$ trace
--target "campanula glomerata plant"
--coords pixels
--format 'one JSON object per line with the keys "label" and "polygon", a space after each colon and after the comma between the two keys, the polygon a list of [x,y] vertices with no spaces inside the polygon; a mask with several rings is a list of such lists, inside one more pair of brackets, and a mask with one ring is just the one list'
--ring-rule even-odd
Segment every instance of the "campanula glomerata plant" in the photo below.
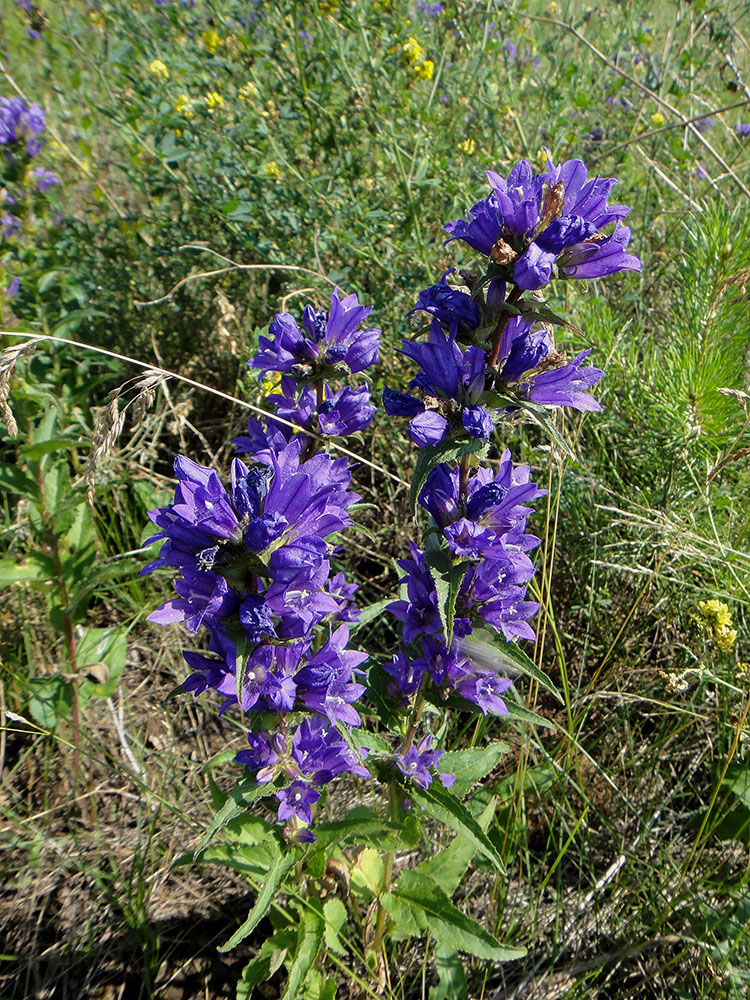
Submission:
{"label": "campanula glomerata plant", "polygon": [[[422,536],[401,559],[401,595],[385,608],[401,631],[398,647],[381,665],[355,642],[362,611],[354,602],[356,587],[331,565],[346,554],[346,538],[363,506],[351,486],[353,464],[326,451],[327,443],[368,430],[375,415],[367,373],[378,361],[381,331],[368,325],[370,309],[335,289],[328,310],[305,306],[301,324],[289,313],[277,314],[248,364],[259,376],[271,412],[264,424],[251,417],[246,433],[233,439],[237,452],[227,486],[213,470],[180,455],[174,501],[150,513],[162,551],[142,572],[165,568],[175,573],[175,595],[148,617],[159,625],[183,624],[200,648],[186,648],[186,691],[219,693],[219,713],[235,712],[247,732],[247,748],[235,755],[247,775],[225,802],[200,851],[210,858],[212,838],[238,833],[253,802],[274,797],[278,829],[268,824],[257,904],[228,947],[250,934],[279,892],[300,891],[299,920],[318,945],[290,961],[289,987],[315,974],[315,963],[333,919],[323,891],[333,866],[349,865],[374,907],[362,924],[364,958],[384,983],[390,978],[386,943],[429,930],[441,944],[487,959],[506,960],[520,955],[455,908],[445,887],[420,866],[395,873],[395,851],[417,842],[421,815],[440,820],[489,863],[501,869],[497,848],[462,800],[504,752],[499,744],[445,753],[445,711],[535,719],[513,694],[511,677],[527,674],[553,691],[552,684],[521,647],[535,636],[533,621],[540,605],[527,597],[540,538],[526,530],[534,502],[546,494],[501,443],[508,420],[529,416],[560,442],[549,414],[557,407],[592,412],[601,408],[590,392],[604,373],[587,363],[589,350],[569,359],[553,342],[553,326],[564,322],[545,304],[540,290],[567,280],[590,279],[641,268],[638,258],[628,253],[627,207],[608,203],[614,179],[589,176],[581,160],[552,163],[538,174],[523,160],[505,178],[489,170],[490,194],[444,230],[476,253],[454,284],[455,269],[419,293],[414,311],[427,317],[424,334],[402,343],[401,353],[418,369],[406,386],[383,389],[385,418],[409,420],[404,430],[419,449],[411,485],[412,513],[421,518]],[[357,783],[362,799],[344,818],[320,814],[333,780]],[[356,864],[343,851],[348,843],[365,849]],[[237,863],[246,847],[235,845],[224,858]]]}

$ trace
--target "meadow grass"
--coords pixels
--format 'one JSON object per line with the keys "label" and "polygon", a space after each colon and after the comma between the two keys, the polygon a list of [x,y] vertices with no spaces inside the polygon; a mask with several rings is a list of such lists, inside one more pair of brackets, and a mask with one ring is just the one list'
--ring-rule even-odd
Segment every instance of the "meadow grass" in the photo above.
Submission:
{"label": "meadow grass", "polygon": [[[490,836],[506,863],[505,878],[476,858],[455,902],[505,943],[527,947],[526,958],[502,965],[470,960],[465,983],[429,935],[420,949],[394,946],[387,985],[371,973],[356,922],[342,929],[340,947],[330,949],[340,997],[744,997],[750,977],[750,827],[749,632],[750,509],[747,291],[750,274],[750,139],[736,127],[750,122],[750,11],[746,4],[664,3],[445,3],[436,15],[399,0],[359,3],[61,1],[46,6],[40,38],[27,35],[31,13],[7,0],[0,7],[0,96],[22,95],[46,108],[50,137],[41,156],[62,180],[21,237],[0,241],[2,331],[57,336],[130,356],[258,405],[262,396],[244,366],[274,311],[325,302],[333,282],[373,305],[385,338],[374,386],[397,384],[405,369],[394,348],[413,328],[405,318],[418,290],[469,259],[455,243],[444,249],[440,227],[484,194],[482,173],[549,150],[555,161],[580,155],[592,170],[620,178],[615,199],[627,204],[643,272],[588,286],[568,282],[558,302],[577,324],[557,337],[569,352],[594,345],[604,412],[558,423],[577,460],[566,459],[533,424],[514,424],[508,445],[550,491],[532,526],[542,539],[534,588],[542,605],[533,655],[564,694],[562,706],[533,684],[519,685],[525,703],[551,723],[551,730],[482,718],[450,722],[453,746],[505,740],[512,750],[470,801],[475,816],[497,797]],[[176,641],[143,622],[169,589],[164,578],[138,578],[147,511],[169,496],[175,450],[225,470],[247,414],[240,405],[168,378],[112,442],[94,470],[96,506],[85,508],[87,453],[110,391],[142,374],[125,362],[49,343],[18,363],[9,392],[20,435],[0,440],[0,580],[2,889],[0,995],[11,997],[231,997],[262,935],[223,955],[215,950],[246,917],[253,897],[242,874],[216,864],[173,863],[196,847],[235,772],[243,732],[200,700],[168,696],[186,675]],[[356,489],[379,509],[350,544],[362,604],[395,595],[400,559],[414,530],[406,502],[415,449],[383,415],[371,440],[353,448],[362,458]],[[84,664],[73,704],[64,683],[67,641],[84,627],[101,646]],[[698,607],[711,599],[726,603],[738,634],[730,649],[719,648]],[[377,615],[356,636],[377,661],[396,649],[396,625]],[[403,50],[413,36],[433,63],[431,76],[413,74]],[[332,817],[368,793],[354,782],[326,805]],[[437,828],[401,865],[436,852],[447,836]],[[58,559],[54,587],[40,585],[43,559]],[[254,996],[280,996],[278,973]],[[283,899],[274,913],[277,928],[293,918]],[[13,274],[22,282],[14,299],[2,293]],[[68,566],[77,592],[62,589]]]}

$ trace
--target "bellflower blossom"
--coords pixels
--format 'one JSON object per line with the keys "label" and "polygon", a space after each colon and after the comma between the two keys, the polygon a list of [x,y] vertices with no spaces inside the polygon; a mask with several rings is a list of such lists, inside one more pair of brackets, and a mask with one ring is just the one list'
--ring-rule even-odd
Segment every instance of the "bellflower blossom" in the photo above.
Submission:
{"label": "bellflower blossom", "polygon": [[40,151],[43,141],[40,137],[45,128],[45,115],[43,110],[36,102],[29,105],[19,97],[8,98],[0,97],[0,146],[5,147],[6,155],[17,154],[22,146],[27,158],[31,159]]}
{"label": "bellflower blossom", "polygon": [[[489,196],[474,205],[467,218],[454,220],[445,226],[451,240],[460,239],[493,261],[505,279],[525,291],[540,289],[555,277],[596,278],[623,270],[641,271],[639,258],[625,252],[632,232],[620,223],[629,210],[624,206],[607,204],[615,179],[597,177],[589,180],[585,165],[579,160],[567,161],[556,167],[548,157],[548,170],[535,175],[528,161],[520,160],[506,179],[492,170],[486,173],[492,190]],[[608,235],[604,230],[612,222],[615,230]]]}
{"label": "bellflower blossom", "polygon": [[452,325],[450,334],[446,335],[439,321],[434,318],[427,343],[403,341],[401,352],[422,366],[409,385],[420,393],[421,399],[386,387],[383,396],[384,408],[389,415],[410,417],[409,436],[421,447],[437,444],[459,428],[473,438],[489,438],[494,427],[492,416],[479,402],[484,391],[487,366],[485,352],[473,345],[462,351],[457,343],[457,324]]}
{"label": "bellflower blossom", "polygon": [[352,374],[360,373],[378,360],[380,330],[375,328],[358,330],[358,326],[366,320],[373,308],[360,305],[357,297],[354,293],[341,300],[337,288],[331,295],[330,312],[307,305],[304,311],[304,333],[290,314],[278,313],[268,329],[272,339],[264,336],[259,337],[259,351],[249,363],[250,367],[258,369],[262,372],[277,371],[313,381],[325,376],[340,367]]}

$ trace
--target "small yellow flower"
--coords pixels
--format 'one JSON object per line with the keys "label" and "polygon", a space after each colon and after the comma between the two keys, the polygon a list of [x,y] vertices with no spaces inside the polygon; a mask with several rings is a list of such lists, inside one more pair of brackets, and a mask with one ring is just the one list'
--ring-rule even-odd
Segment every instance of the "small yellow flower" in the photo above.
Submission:
{"label": "small yellow flower", "polygon": [[661,128],[665,124],[666,120],[664,115],[659,112],[654,112],[650,117],[650,122],[654,128]]}
{"label": "small yellow flower", "polygon": [[205,99],[207,110],[211,113],[218,108],[223,107],[224,101],[221,95],[217,91],[213,91],[206,94]]}
{"label": "small yellow flower", "polygon": [[255,100],[259,95],[259,91],[256,85],[248,80],[239,90],[238,95],[241,100],[249,102]]}
{"label": "small yellow flower", "polygon": [[421,63],[424,59],[425,51],[419,43],[414,37],[410,37],[407,42],[402,46],[403,58],[408,65],[415,67]]}
{"label": "small yellow flower", "polygon": [[159,59],[154,59],[149,65],[149,70],[152,75],[158,79],[165,80],[169,78],[169,71],[164,62]]}
{"label": "small yellow flower", "polygon": [[699,602],[700,615],[705,625],[717,628],[728,628],[732,626],[732,621],[728,606],[723,602],[714,599],[704,602]]}
{"label": "small yellow flower", "polygon": [[360,183],[363,188],[368,191],[373,191],[376,186],[375,180],[371,177],[364,177],[360,179]]}
{"label": "small yellow flower", "polygon": [[546,8],[547,13],[550,17],[557,18],[561,16],[562,10],[561,5],[555,0],[550,0]]}
{"label": "small yellow flower", "polygon": [[259,115],[271,124],[277,120],[279,116],[278,111],[273,100],[269,99],[266,103],[265,108],[260,110]]}
{"label": "small yellow flower", "polygon": [[419,65],[415,67],[413,71],[416,78],[419,79],[428,80],[432,79],[434,71],[434,62],[431,60],[425,60]]}
{"label": "small yellow flower", "polygon": [[472,155],[476,148],[476,144],[473,139],[469,138],[458,144],[458,150],[467,155]]}
{"label": "small yellow flower", "polygon": [[212,28],[203,32],[201,36],[203,42],[210,54],[214,54],[222,42],[221,38],[215,30]]}
{"label": "small yellow flower", "polygon": [[280,177],[281,171],[279,165],[273,160],[264,164],[262,168],[262,172],[265,177],[276,180]]}
{"label": "small yellow flower", "polygon": [[718,649],[724,652],[729,652],[733,647],[738,633],[736,629],[722,627],[715,629],[714,642]]}
{"label": "small yellow flower", "polygon": [[176,101],[174,108],[175,112],[189,119],[194,117],[194,112],[192,107],[193,103],[187,94],[180,94]]}
{"label": "small yellow flower", "polygon": [[280,372],[269,372],[259,379],[259,385],[262,393],[266,396],[274,392],[280,385],[282,376]]}

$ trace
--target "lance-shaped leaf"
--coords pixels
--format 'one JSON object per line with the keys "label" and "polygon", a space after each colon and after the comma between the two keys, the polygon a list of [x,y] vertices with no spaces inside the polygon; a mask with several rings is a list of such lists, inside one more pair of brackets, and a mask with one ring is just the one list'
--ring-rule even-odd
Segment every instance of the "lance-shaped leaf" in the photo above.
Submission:
{"label": "lance-shaped leaf", "polygon": [[301,995],[301,989],[320,951],[324,939],[325,927],[325,920],[320,902],[316,900],[311,900],[306,903],[302,912],[297,947],[289,972],[289,977],[281,1000],[297,1000]]}
{"label": "lance-shaped leaf", "polygon": [[452,553],[444,538],[442,531],[430,530],[425,535],[425,558],[429,568],[431,577],[436,587],[439,609],[447,646],[450,647],[452,641],[456,602],[463,579],[470,562],[454,563]]}
{"label": "lance-shaped leaf", "polygon": [[272,783],[260,785],[253,780],[245,780],[238,783],[217,813],[194,853],[193,859],[197,861],[216,835],[227,823],[247,810],[252,803],[262,798],[267,797],[275,793],[277,786]]}
{"label": "lance-shaped leaf", "polygon": [[218,948],[219,952],[225,952],[233,948],[251,933],[270,908],[288,873],[293,868],[298,856],[294,850],[288,853],[277,855],[271,865],[262,888],[251,911],[246,919],[225,944]]}
{"label": "lance-shaped leaf", "polygon": [[548,675],[536,665],[517,643],[508,641],[493,629],[475,628],[470,637],[462,640],[462,651],[471,658],[477,660],[482,666],[492,666],[500,672],[506,671],[511,677],[517,671],[531,677],[547,690],[562,704],[564,699]]}
{"label": "lance-shaped leaf", "polygon": [[498,871],[505,873],[503,861],[497,849],[473,817],[459,799],[434,781],[427,789],[421,789],[414,782],[409,789],[409,797],[430,814],[471,842],[479,852],[491,861]]}
{"label": "lance-shaped leaf", "polygon": [[440,762],[441,771],[455,776],[456,781],[451,787],[452,794],[461,799],[483,778],[495,768],[503,756],[510,751],[508,744],[501,742],[493,742],[485,746],[444,753]]}

